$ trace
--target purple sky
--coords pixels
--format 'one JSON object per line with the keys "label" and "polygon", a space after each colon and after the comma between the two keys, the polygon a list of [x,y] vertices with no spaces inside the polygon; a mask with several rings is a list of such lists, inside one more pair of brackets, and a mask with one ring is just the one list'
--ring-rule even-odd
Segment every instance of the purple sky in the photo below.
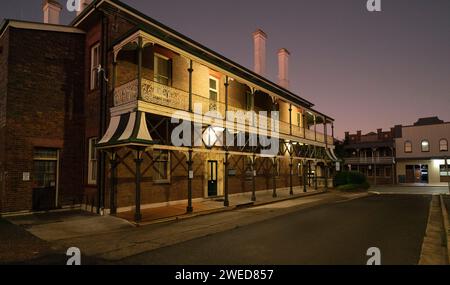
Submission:
{"label": "purple sky", "polygon": [[[123,0],[128,4],[169,26],[249,68],[253,67],[251,32],[261,27],[268,35],[268,73],[271,80],[276,81],[277,72],[276,51],[283,46],[291,52],[290,72],[291,90],[316,104],[316,109],[335,118],[337,135],[342,138],[345,130],[367,132],[381,128],[387,129],[395,124],[412,124],[419,117],[436,115],[446,121],[450,121],[450,0],[382,0],[383,13],[369,13],[366,9],[366,0],[231,0],[225,1],[203,0],[188,1],[184,0]],[[41,0],[16,0],[1,2],[0,17],[36,21],[42,20]],[[75,15],[64,12],[63,22],[68,23]],[[67,0],[58,0],[65,6]]]}

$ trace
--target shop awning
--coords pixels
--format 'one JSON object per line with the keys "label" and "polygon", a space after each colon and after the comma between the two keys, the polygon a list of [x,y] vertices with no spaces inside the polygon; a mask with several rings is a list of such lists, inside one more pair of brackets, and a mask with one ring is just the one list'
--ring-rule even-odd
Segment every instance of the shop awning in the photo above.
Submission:
{"label": "shop awning", "polygon": [[145,113],[140,111],[124,114],[117,116],[111,117],[108,129],[103,137],[97,145],[97,148],[102,149],[106,149],[120,147],[147,147],[153,144],[153,142],[147,125]]}

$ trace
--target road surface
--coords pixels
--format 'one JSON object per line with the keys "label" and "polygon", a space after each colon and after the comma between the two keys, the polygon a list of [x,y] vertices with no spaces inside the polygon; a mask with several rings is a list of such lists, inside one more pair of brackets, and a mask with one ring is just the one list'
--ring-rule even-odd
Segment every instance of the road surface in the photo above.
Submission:
{"label": "road surface", "polygon": [[378,247],[381,251],[381,264],[418,264],[422,243],[426,227],[431,196],[413,195],[378,195],[342,203],[324,205],[313,208],[301,210],[289,214],[228,231],[170,246],[123,259],[119,264],[173,264],[177,265],[206,264],[265,264],[269,265],[288,264],[320,264],[343,265],[347,264],[364,265],[368,259],[366,252],[371,247]]}

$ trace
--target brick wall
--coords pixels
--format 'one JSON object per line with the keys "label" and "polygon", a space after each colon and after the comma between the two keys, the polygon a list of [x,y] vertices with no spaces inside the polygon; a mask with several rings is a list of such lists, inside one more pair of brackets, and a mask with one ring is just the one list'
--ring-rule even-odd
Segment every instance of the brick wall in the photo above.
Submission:
{"label": "brick wall", "polygon": [[83,153],[81,133],[84,127],[83,118],[83,84],[83,67],[79,59],[84,57],[84,35],[44,31],[9,28],[9,59],[8,66],[9,74],[6,119],[5,167],[8,172],[7,184],[3,201],[3,212],[30,210],[32,205],[32,181],[22,181],[22,172],[30,172],[33,181],[33,150],[37,147],[56,148],[60,150],[60,168],[59,201],[61,205],[73,203],[78,199],[81,193],[81,157]]}
{"label": "brick wall", "polygon": [[6,106],[7,84],[8,75],[7,72],[7,61],[9,52],[9,48],[8,44],[9,40],[9,31],[7,30],[4,34],[0,40],[0,213],[2,212],[3,200],[4,200],[6,183],[5,178],[5,145],[6,141],[5,139],[6,131]]}

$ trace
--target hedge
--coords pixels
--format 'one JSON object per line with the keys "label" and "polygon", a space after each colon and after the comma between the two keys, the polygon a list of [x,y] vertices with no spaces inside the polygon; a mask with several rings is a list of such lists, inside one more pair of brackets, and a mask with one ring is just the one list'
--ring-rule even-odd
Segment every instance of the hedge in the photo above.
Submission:
{"label": "hedge", "polygon": [[358,172],[338,172],[334,178],[334,184],[336,187],[344,185],[359,185],[368,184],[367,179],[364,175]]}

